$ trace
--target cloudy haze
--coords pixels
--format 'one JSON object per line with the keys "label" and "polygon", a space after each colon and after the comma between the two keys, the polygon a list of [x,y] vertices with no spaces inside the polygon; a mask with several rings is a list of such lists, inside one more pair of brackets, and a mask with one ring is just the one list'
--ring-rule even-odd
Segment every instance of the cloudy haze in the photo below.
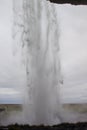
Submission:
{"label": "cloudy haze", "polygon": [[[65,102],[87,102],[87,51],[87,6],[81,6],[61,5],[57,5],[56,8],[57,8],[57,12],[59,25],[59,29],[60,37],[59,36],[60,48],[61,66],[64,83],[61,87],[61,99]],[[12,10],[12,0],[6,1],[8,0],[0,0],[0,51],[0,102],[21,102],[21,89],[25,83],[24,82],[25,74],[23,66],[21,64],[21,57],[19,53],[18,52],[14,55],[13,56],[14,47],[12,39],[12,15],[13,17]]]}

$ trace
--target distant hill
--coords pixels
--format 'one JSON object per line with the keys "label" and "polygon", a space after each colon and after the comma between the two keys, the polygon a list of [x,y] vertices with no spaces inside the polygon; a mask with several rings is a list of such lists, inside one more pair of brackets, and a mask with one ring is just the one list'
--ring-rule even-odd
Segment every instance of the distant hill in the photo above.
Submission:
{"label": "distant hill", "polygon": [[22,111],[22,105],[18,104],[0,104],[0,112],[5,112],[18,111]]}
{"label": "distant hill", "polygon": [[77,112],[82,113],[87,113],[87,104],[63,104],[63,107],[68,110]]}

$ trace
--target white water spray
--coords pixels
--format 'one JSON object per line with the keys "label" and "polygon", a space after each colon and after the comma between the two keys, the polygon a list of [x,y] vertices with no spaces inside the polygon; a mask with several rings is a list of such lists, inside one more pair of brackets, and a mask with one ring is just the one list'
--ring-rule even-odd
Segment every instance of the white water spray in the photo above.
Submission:
{"label": "white water spray", "polygon": [[[59,53],[58,32],[58,28],[56,14],[54,5],[52,5],[49,1],[43,0],[20,0],[18,5],[18,0],[14,0],[14,7],[15,25],[16,31],[18,27],[22,31],[18,31],[20,32],[21,46],[26,48],[26,61],[27,81],[27,85],[26,94],[28,94],[27,100],[25,105],[23,106],[27,108],[25,113],[26,113],[29,123],[36,124],[49,124],[57,122],[60,122],[60,112],[59,93],[58,95],[59,89],[60,72]],[[14,32],[14,36],[17,35],[15,31]]]}

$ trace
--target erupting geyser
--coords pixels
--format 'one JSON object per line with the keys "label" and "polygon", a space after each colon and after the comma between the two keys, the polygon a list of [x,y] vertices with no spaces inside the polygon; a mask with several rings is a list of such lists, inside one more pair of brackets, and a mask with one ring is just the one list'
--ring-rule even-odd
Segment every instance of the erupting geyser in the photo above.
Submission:
{"label": "erupting geyser", "polygon": [[[24,104],[24,107],[26,111],[25,114],[28,123],[35,124],[50,124],[59,123],[60,121],[60,109],[59,96],[58,91],[59,93],[60,72],[59,53],[58,32],[58,28],[55,8],[53,4],[46,0],[13,0],[14,20],[14,32],[13,36],[15,37],[16,41],[20,43],[21,40],[21,46],[24,50],[25,48],[26,56],[26,61],[27,81],[26,94],[28,94],[26,104]],[[17,40],[20,39],[19,41]]]}

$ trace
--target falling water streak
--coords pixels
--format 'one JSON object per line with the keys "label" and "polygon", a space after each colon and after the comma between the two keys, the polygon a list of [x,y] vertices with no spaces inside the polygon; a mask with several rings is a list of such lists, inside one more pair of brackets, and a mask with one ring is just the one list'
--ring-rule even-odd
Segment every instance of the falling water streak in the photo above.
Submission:
{"label": "falling water streak", "polygon": [[59,48],[58,37],[59,39],[58,30],[58,26],[57,22],[56,13],[54,5],[49,2],[50,1],[42,0],[19,0],[19,5],[17,3],[18,1],[14,0],[14,24],[15,22],[14,27],[15,28],[13,36],[14,36],[15,41],[19,44],[21,43],[22,50],[25,50],[26,54],[25,56],[26,58],[25,62],[26,66],[27,78],[27,85],[26,94],[28,95],[27,100],[25,105],[24,103],[24,108],[27,108],[25,114],[27,119],[29,123],[36,124],[52,124],[60,122],[60,111],[61,107],[59,99],[59,94],[60,71],[59,52]]}

